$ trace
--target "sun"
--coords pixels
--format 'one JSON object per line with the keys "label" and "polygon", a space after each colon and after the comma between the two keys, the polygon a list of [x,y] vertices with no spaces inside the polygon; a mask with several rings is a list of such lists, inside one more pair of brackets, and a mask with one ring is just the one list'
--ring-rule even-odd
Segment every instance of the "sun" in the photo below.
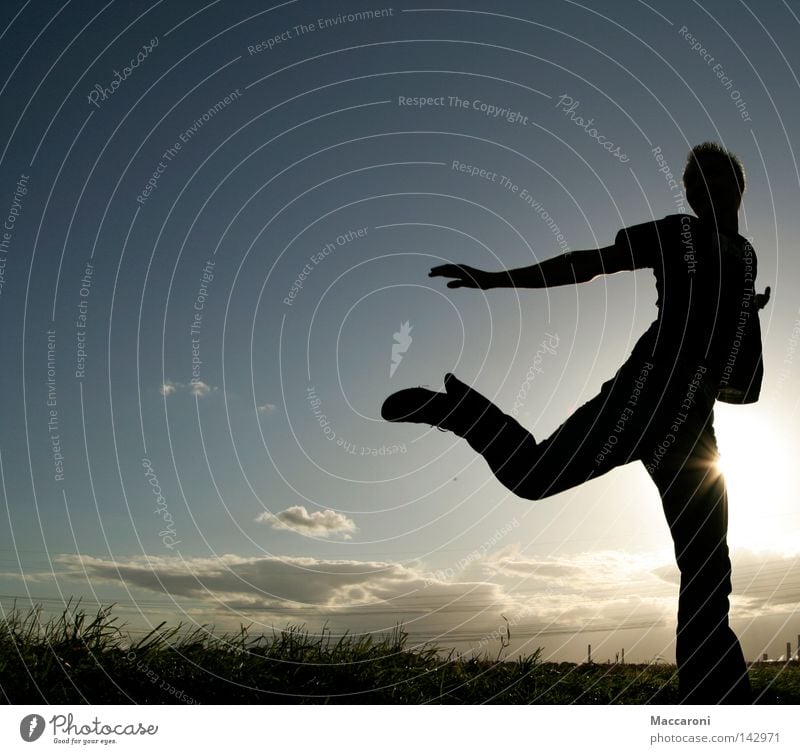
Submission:
{"label": "sun", "polygon": [[795,461],[786,437],[773,416],[769,416],[760,406],[726,406],[718,403],[715,408],[715,428],[720,454],[717,466],[725,477],[729,501],[729,541],[731,545],[756,549],[772,546],[783,537],[788,516],[794,518],[791,496],[792,485],[790,473]]}

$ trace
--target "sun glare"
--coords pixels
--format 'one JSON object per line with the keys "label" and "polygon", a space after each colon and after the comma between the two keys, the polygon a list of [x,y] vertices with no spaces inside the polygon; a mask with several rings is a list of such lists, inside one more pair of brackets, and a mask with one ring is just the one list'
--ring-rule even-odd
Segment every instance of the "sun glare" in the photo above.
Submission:
{"label": "sun glare", "polygon": [[790,518],[792,525],[796,523],[791,504],[790,472],[793,456],[786,437],[778,430],[776,421],[768,416],[760,407],[722,406],[718,403],[715,409],[715,428],[720,454],[717,465],[726,479],[729,501],[729,541],[731,545],[756,549],[774,546],[785,537],[787,524]]}

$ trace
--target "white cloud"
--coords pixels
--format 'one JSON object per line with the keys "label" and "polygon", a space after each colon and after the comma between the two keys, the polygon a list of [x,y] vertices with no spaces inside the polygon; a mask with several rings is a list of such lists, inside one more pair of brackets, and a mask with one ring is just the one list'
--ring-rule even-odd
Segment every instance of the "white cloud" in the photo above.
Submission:
{"label": "white cloud", "polygon": [[183,386],[179,383],[175,383],[168,380],[161,385],[160,391],[161,395],[167,397],[173,395],[177,391],[178,387]]}
{"label": "white cloud", "polygon": [[193,379],[189,385],[189,389],[192,395],[199,397],[203,397],[213,390],[207,383],[206,383],[198,379],[197,380]]}
{"label": "white cloud", "polygon": [[269,403],[264,403],[264,404],[257,406],[257,411],[262,414],[269,415],[273,413],[277,410],[277,405]]}
{"label": "white cloud", "polygon": [[598,551],[556,556],[526,555],[516,543],[501,549],[478,562],[477,566],[487,579],[501,582],[510,592],[532,594],[537,603],[536,616],[547,625],[547,631],[559,633],[568,626],[579,626],[586,630],[603,626],[608,629],[637,627],[645,628],[668,623],[676,608],[677,588],[665,581],[657,569],[668,568],[670,552],[634,553],[618,551]]}
{"label": "white cloud", "polygon": [[177,392],[187,390],[192,395],[196,397],[204,397],[213,392],[218,390],[217,386],[212,386],[199,379],[193,379],[188,383],[170,380],[165,381],[161,386],[159,390],[162,396],[168,397],[176,394]]}
{"label": "white cloud", "polygon": [[[247,557],[228,555],[212,558],[148,556],[115,560],[76,555],[59,555],[60,571],[53,578],[111,582],[124,587],[170,595],[186,614],[228,630],[249,619],[268,630],[270,626],[303,625],[315,631],[326,625],[356,633],[387,631],[401,621],[414,641],[432,641],[442,646],[471,646],[475,651],[497,652],[504,614],[510,620],[513,643],[508,655],[542,646],[557,659],[583,659],[587,641],[606,657],[625,645],[630,661],[646,661],[660,655],[672,660],[678,589],[673,553],[590,552],[556,556],[530,555],[513,545],[490,555],[473,560],[467,568],[434,571],[424,562],[333,560],[308,557]],[[734,587],[732,620],[748,622],[742,637],[746,655],[755,659],[784,625],[800,599],[800,561],[796,555],[741,552],[734,553]],[[310,524],[314,516],[301,509],[287,519]]]}
{"label": "white cloud", "polygon": [[[254,615],[265,621],[296,622],[318,627],[329,621],[354,632],[388,630],[400,620],[415,638],[450,645],[461,641],[486,650],[499,644],[491,638],[502,624],[501,613],[511,620],[516,641],[544,641],[543,637],[565,635],[594,630],[612,631],[623,628],[636,628],[647,631],[658,625],[669,629],[674,612],[676,591],[652,575],[652,582],[663,584],[662,595],[640,595],[626,586],[626,582],[603,583],[603,573],[578,565],[577,571],[563,570],[574,582],[567,588],[517,578],[527,563],[513,564],[513,580],[458,577],[451,579],[435,576],[420,562],[406,564],[388,561],[328,560],[307,557],[243,557],[229,554],[214,558],[143,557],[114,560],[66,554],[57,558],[70,577],[109,581],[185,598],[205,600],[231,616]],[[505,568],[512,566],[508,553],[503,558]]]}
{"label": "white cloud", "polygon": [[267,625],[302,624],[315,631],[326,625],[356,633],[389,631],[400,622],[419,639],[453,643],[462,634],[477,642],[498,626],[501,612],[509,617],[524,615],[528,609],[524,603],[508,595],[499,585],[480,582],[449,582],[427,579],[419,566],[379,561],[324,560],[307,557],[244,557],[233,555],[205,558],[146,556],[113,560],[79,555],[60,555],[56,559],[65,571],[60,575],[79,580],[104,581],[123,585],[128,589],[139,588],[178,598],[203,600],[215,613],[211,620],[217,625],[239,621],[245,616]]}
{"label": "white cloud", "polygon": [[273,529],[293,531],[304,536],[313,536],[326,537],[336,534],[342,535],[346,539],[350,539],[357,528],[354,521],[346,516],[329,509],[309,513],[304,506],[292,506],[276,514],[266,511],[257,516],[256,521],[270,524]]}

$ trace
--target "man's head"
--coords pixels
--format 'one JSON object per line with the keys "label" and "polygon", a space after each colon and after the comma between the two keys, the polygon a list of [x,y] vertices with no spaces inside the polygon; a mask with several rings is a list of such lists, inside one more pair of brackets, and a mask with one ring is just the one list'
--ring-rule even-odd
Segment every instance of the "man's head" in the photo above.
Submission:
{"label": "man's head", "polygon": [[683,177],[688,203],[699,217],[709,216],[724,217],[738,211],[745,188],[745,175],[741,161],[732,153],[714,142],[705,142],[692,148],[688,155]]}

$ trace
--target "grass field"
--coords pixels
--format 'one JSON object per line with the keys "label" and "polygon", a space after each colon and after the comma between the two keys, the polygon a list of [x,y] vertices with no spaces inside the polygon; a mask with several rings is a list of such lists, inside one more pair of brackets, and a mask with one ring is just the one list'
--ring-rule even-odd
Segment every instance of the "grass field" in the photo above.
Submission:
{"label": "grass field", "polygon": [[[539,652],[518,659],[462,658],[432,646],[409,648],[407,635],[399,628],[385,637],[312,635],[300,628],[288,628],[268,636],[252,636],[243,628],[239,633],[215,636],[206,628],[184,631],[180,625],[170,628],[164,625],[134,642],[107,607],[92,616],[75,607],[45,622],[37,610],[24,614],[14,610],[0,624],[0,700],[6,703],[177,704],[327,703],[456,704],[496,703],[515,704],[671,704],[678,699],[674,665],[609,665],[540,662]],[[751,678],[758,704],[800,704],[800,667],[799,663],[752,665]]]}

